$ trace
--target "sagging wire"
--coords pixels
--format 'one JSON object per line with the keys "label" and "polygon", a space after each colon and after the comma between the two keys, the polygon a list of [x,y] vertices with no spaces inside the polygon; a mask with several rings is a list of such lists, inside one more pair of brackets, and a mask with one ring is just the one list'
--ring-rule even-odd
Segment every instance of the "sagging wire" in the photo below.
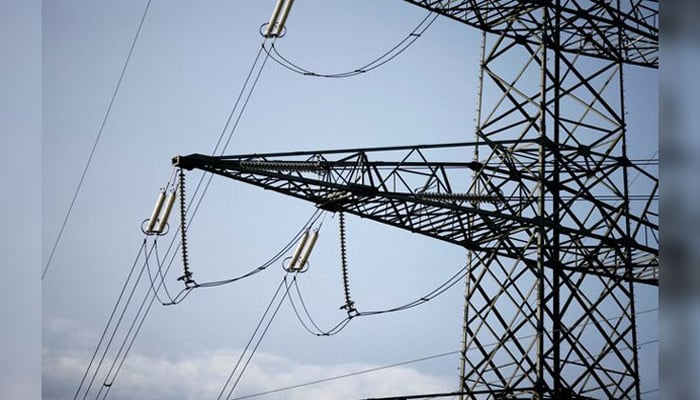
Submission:
{"label": "sagging wire", "polygon": [[[194,287],[193,285],[182,289],[173,297],[170,293],[165,282],[165,276],[162,271],[162,264],[158,255],[157,241],[154,241],[152,248],[156,261],[159,279],[159,284],[157,289],[155,286],[156,280],[151,272],[149,262],[150,258],[150,254],[145,254],[145,268],[148,273],[150,288],[156,299],[161,305],[166,306],[176,305],[182,302],[189,294]],[[163,290],[164,290],[168,300],[167,302],[161,299],[158,292],[162,286]]]}
{"label": "sagging wire", "polygon": [[259,266],[241,275],[231,278],[222,280],[212,281],[201,283],[197,283],[191,288],[207,288],[223,286],[251,276],[263,271],[281,259],[283,255],[287,253],[294,245],[300,242],[300,238],[304,232],[308,232],[311,226],[312,226],[316,223],[323,213],[323,210],[317,209],[306,222],[298,232],[294,235],[292,239],[288,242],[275,254],[269,259]]}
{"label": "sagging wire", "polygon": [[[156,281],[148,266],[148,261],[151,256],[146,256],[147,269],[150,280],[151,289],[159,302],[164,306],[178,305],[186,296],[195,289],[200,288],[210,288],[224,286],[260,273],[281,259],[295,244],[300,242],[300,237],[311,229],[321,217],[325,217],[325,213],[321,209],[317,209],[312,214],[299,231],[281,249],[265,262],[249,271],[237,276],[227,279],[197,283],[183,289],[174,297],[169,294],[162,269],[163,264],[160,260],[158,252],[157,241],[153,244],[153,252],[158,265],[159,285],[164,287],[169,301],[162,300],[158,294],[158,290],[154,286]],[[320,229],[320,224],[317,229]]]}
{"label": "sagging wire", "polygon": [[402,40],[390,49],[372,61],[360,67],[356,68],[340,73],[318,73],[302,67],[291,61],[280,53],[275,46],[274,41],[271,45],[268,50],[263,42],[262,47],[268,56],[279,65],[295,73],[305,76],[327,78],[344,78],[356,76],[373,70],[391,61],[411,46],[434,22],[440,14],[429,12],[411,32]]}
{"label": "sagging wire", "polygon": [[[187,225],[183,218],[183,214],[185,199],[185,182],[183,173],[181,169],[178,175],[179,179],[177,184],[173,183],[173,192],[179,189],[180,197],[180,208],[181,216],[180,231],[181,237],[180,246],[183,257],[183,266],[186,272],[179,280],[189,276],[190,282],[174,298],[169,294],[163,271],[163,265],[158,254],[157,240],[155,240],[153,246],[160,281],[159,286],[164,288],[169,301],[163,301],[154,285],[155,281],[149,265],[150,255],[146,255],[145,260],[152,292],[157,299],[162,305],[167,306],[179,304],[194,288],[209,288],[223,286],[251,276],[261,272],[277,261],[290,250],[302,234],[306,235],[314,224],[322,217],[321,223],[316,229],[316,234],[322,225],[325,215],[321,209],[316,209],[302,227],[286,245],[268,260],[261,265],[243,274],[229,279],[198,283],[191,279],[192,274],[190,270],[186,247],[186,230],[182,227]],[[152,219],[158,219],[161,199],[156,204]],[[304,264],[311,250],[309,247],[303,258]],[[174,254],[170,261],[169,268],[174,259]],[[169,183],[164,190],[168,189]]]}
{"label": "sagging wire", "polygon": [[423,304],[441,295],[450,289],[456,284],[461,282],[466,275],[468,266],[465,265],[447,280],[437,287],[423,296],[416,299],[403,305],[381,310],[358,312],[358,316],[366,316],[397,312],[407,310]]}
{"label": "sagging wire", "polygon": [[326,330],[322,330],[311,315],[304,301],[298,285],[298,281],[295,275],[292,280],[291,284],[288,284],[285,278],[285,285],[287,285],[287,290],[290,290],[290,285],[294,285],[295,291],[303,311],[310,323],[315,329],[315,331],[309,327],[302,317],[291,295],[289,296],[289,300],[297,319],[305,330],[309,333],[316,336],[332,336],[337,334],[345,328],[353,317],[347,316],[330,329]]}
{"label": "sagging wire", "polygon": [[343,319],[330,329],[326,330],[321,329],[312,316],[307,307],[298,284],[297,276],[294,277],[290,285],[294,285],[297,298],[306,317],[315,330],[312,330],[303,319],[300,312],[291,295],[288,297],[298,321],[307,332],[315,336],[332,336],[337,334],[345,328],[352,319],[359,317],[364,317],[404,311],[421,305],[441,295],[462,281],[466,274],[468,267],[465,265],[448,279],[434,289],[422,296],[402,305],[379,310],[363,311],[356,310]]}
{"label": "sagging wire", "polygon": [[[141,328],[157,297],[155,296],[150,297],[150,302],[148,295],[143,298],[143,300],[129,330],[129,333],[134,332],[129,340],[129,334],[126,335],[122,343],[122,348],[127,341],[129,342],[120,361],[118,357],[113,361],[113,365],[119,363],[114,374],[110,380],[106,377],[102,385],[107,388],[104,393],[103,400],[104,400],[111,389],[113,384],[125,361],[127,356],[130,351]],[[192,288],[181,291],[181,295],[184,292],[181,300],[177,301],[179,295],[175,297],[175,302],[182,301],[192,291]],[[177,253],[173,253],[168,269],[172,264]],[[155,291],[157,292],[164,283],[164,281],[161,281]],[[148,304],[143,315],[141,313],[148,300]],[[135,330],[132,328],[140,318]]]}
{"label": "sagging wire", "polygon": [[[145,267],[148,274],[150,287],[157,300],[163,305],[176,303],[175,301],[168,291],[167,287],[164,283],[165,279],[162,273],[162,269],[159,257],[155,253],[157,267],[160,278],[160,282],[163,282],[163,286],[167,297],[169,301],[167,303],[159,297],[158,292],[155,288],[155,284],[156,280],[151,272],[149,262],[149,258],[146,254],[145,261]],[[157,241],[154,241],[153,245],[154,253],[157,248]],[[144,247],[144,254],[146,250]]]}
{"label": "sagging wire", "polygon": [[[103,382],[103,386],[105,389],[103,399],[104,400],[111,389],[113,383],[121,369],[132,346],[142,327],[147,315],[150,311],[156,297],[154,296],[150,297],[150,301],[143,314],[141,313],[148,300],[148,295],[143,300],[129,330],[122,343],[122,348],[127,341],[129,342],[121,358],[117,357],[113,362],[113,365],[118,364],[116,369],[110,381],[108,375]],[[183,299],[192,291],[189,289],[184,292]],[[140,320],[135,330],[133,328],[139,318],[140,315]],[[261,337],[256,345],[256,349],[262,339]],[[171,259],[171,264],[175,257],[174,253]],[[134,332],[129,340],[129,335],[132,331]],[[265,331],[269,328],[270,321]],[[248,361],[249,362],[252,357],[252,353]],[[165,284],[162,281],[159,285]],[[103,388],[99,389],[101,393]],[[161,287],[159,286],[156,291]],[[279,310],[279,304],[277,308]]]}
{"label": "sagging wire", "polygon": [[[178,175],[177,170],[173,168],[171,175],[165,186],[161,189],[152,213],[149,219],[144,220],[141,225],[142,232],[147,236],[155,236],[151,250],[147,252],[145,248],[143,250],[145,257],[145,267],[148,274],[150,287],[157,300],[163,305],[172,305],[177,304],[182,301],[191,285],[186,285],[185,289],[181,290],[173,299],[165,282],[165,276],[158,252],[158,244],[157,237],[166,235],[168,232],[168,219],[178,193],[179,193],[181,214],[180,219],[180,227],[181,231],[185,221],[181,211],[184,209],[185,197],[185,185],[184,178],[181,168]],[[151,272],[150,263],[150,255],[152,251],[155,256],[157,267],[157,274],[160,281],[159,287],[162,286],[168,299],[167,303],[160,297],[154,285],[156,280]],[[183,262],[186,271],[188,271],[186,236],[181,233],[181,243]],[[170,192],[166,199],[166,192]]]}
{"label": "sagging wire", "polygon": [[[340,252],[344,298],[346,303],[339,309],[347,311],[347,316],[330,329],[325,330],[320,328],[311,315],[301,293],[296,273],[290,283],[285,282],[288,292],[293,284],[300,305],[309,324],[304,319],[291,294],[288,298],[298,321],[307,332],[316,336],[334,336],[344,329],[353,318],[364,316],[377,315],[402,311],[421,305],[444,293],[464,278],[468,267],[464,266],[447,280],[437,287],[423,296],[405,304],[398,306],[381,310],[360,311],[355,307],[355,303],[351,300],[347,260],[346,237],[346,231],[344,214],[341,210],[338,214],[340,242]],[[292,257],[291,265],[299,255],[299,251],[304,245],[306,234]],[[289,273],[304,271],[299,268],[284,268]],[[312,330],[309,325],[314,326]]]}

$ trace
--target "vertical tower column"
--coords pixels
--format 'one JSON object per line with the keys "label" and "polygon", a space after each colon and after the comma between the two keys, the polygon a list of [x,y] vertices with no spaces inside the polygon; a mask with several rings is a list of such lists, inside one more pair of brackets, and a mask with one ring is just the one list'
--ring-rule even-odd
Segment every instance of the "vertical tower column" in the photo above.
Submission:
{"label": "vertical tower column", "polygon": [[499,225],[489,247],[521,257],[506,258],[474,252],[466,284],[462,390],[473,393],[466,398],[491,398],[509,392],[518,398],[549,399],[592,398],[638,398],[639,386],[632,282],[621,277],[634,275],[634,256],[629,243],[640,239],[640,219],[631,216],[625,130],[622,83],[622,53],[617,60],[588,57],[569,51],[561,51],[560,28],[571,22],[562,19],[561,5],[539,8],[541,24],[537,30],[527,27],[539,41],[521,41],[508,36],[524,27],[513,17],[501,35],[485,35],[476,134],[477,140],[486,144],[507,139],[523,142],[509,146],[495,144],[479,151],[478,161],[508,169],[510,175],[492,174],[486,168],[476,174],[471,193],[500,196],[509,213],[538,220],[539,227]]}

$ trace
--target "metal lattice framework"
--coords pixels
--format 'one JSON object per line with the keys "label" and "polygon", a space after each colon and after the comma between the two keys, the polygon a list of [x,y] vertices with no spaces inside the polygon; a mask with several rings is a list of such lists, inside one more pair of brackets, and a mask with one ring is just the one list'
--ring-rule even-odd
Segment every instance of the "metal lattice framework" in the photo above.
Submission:
{"label": "metal lattice framework", "polygon": [[658,67],[658,0],[601,0],[597,1],[585,0],[498,0],[403,0],[413,4],[425,8],[479,29],[483,31],[506,37],[518,43],[529,43],[536,46],[541,43],[544,21],[542,17],[545,12],[551,16],[558,16],[557,30],[558,40],[555,44],[558,51],[651,67]]}
{"label": "metal lattice framework", "polygon": [[461,391],[465,398],[569,399],[574,398],[619,399],[640,398],[634,294],[636,283],[658,285],[658,168],[655,162],[628,158],[624,97],[623,64],[656,68],[658,63],[657,1],[420,1],[406,0],[485,31],[482,53],[476,139],[470,143],[211,157],[202,155],[176,156],[174,164],[185,169],[197,168],[309,201],[326,210],[343,211],[467,248],[470,266],[466,281]]}

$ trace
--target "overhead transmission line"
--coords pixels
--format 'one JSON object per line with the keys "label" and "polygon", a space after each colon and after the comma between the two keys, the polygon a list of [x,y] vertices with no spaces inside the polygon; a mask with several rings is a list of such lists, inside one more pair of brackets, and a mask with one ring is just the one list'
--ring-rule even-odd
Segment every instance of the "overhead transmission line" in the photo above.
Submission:
{"label": "overhead transmission line", "polygon": [[[157,287],[153,287],[153,283],[151,279],[151,287],[144,297],[127,333],[124,337],[120,348],[120,352],[124,349],[121,359],[116,357],[110,370],[117,364],[112,377],[106,376],[102,386],[107,388],[102,398],[106,398],[114,382],[157,296],[156,295],[161,286],[165,284],[165,277],[168,273],[173,263],[176,253],[180,246],[175,244],[178,237],[177,232],[172,238],[163,259],[167,259],[173,249],[173,254],[164,272],[159,262],[159,274],[162,278]],[[214,147],[212,154],[223,154],[228,146],[233,136],[256,86],[268,57],[264,57],[262,63],[259,63],[263,48],[262,44],[246,77],[246,78]],[[189,214],[189,222],[184,230],[185,232],[192,222],[212,179],[211,174],[198,199],[197,196],[204,180],[204,172],[198,183],[193,196],[187,206],[185,214]],[[226,284],[251,275],[262,270],[258,268],[250,273],[238,278],[217,282],[208,282],[205,287],[211,287]],[[263,39],[263,45],[268,38],[272,38],[273,42],[279,35],[281,30],[276,27]],[[88,366],[75,395],[76,400],[92,365],[92,360]],[[132,293],[140,283],[141,273],[132,285]],[[111,316],[105,327],[103,337],[110,328],[113,320]],[[113,328],[112,337],[116,334],[121,322],[121,318]],[[123,306],[122,315],[128,307],[131,300],[131,295]],[[129,285],[131,273],[123,285],[122,293]],[[93,355],[93,361],[102,343],[101,338]],[[114,309],[118,309],[122,299],[121,294],[115,304]],[[91,379],[91,383],[99,372],[100,362]],[[292,2],[288,0],[285,12],[288,13]],[[137,257],[141,254],[143,248],[138,248]],[[148,266],[145,260],[141,272]],[[104,350],[105,355],[109,349],[110,342]],[[96,398],[103,392],[101,388]],[[177,295],[171,302],[177,301]],[[89,387],[83,397],[87,396]],[[238,107],[243,99],[242,107]],[[191,291],[187,290],[185,296]],[[194,203],[194,208],[190,210]]]}
{"label": "overhead transmission line", "polygon": [[[111,325],[123,296],[128,286],[130,280],[141,255],[141,250],[147,243],[144,241],[138,251],[137,256],[133,263],[122,288],[119,294],[116,302],[112,310],[95,349],[90,360],[74,396],[74,400],[78,398],[81,389],[85,381],[95,359]],[[131,293],[128,298],[131,299]],[[122,312],[120,319],[123,314]]]}
{"label": "overhead transmission line", "polygon": [[370,373],[416,363],[444,357],[460,353],[460,350],[456,350],[422,357],[395,363],[383,366],[366,369],[320,379],[275,389],[248,395],[233,398],[232,400],[240,400],[272,394],[295,389],[347,378]]}
{"label": "overhead transmission line", "polygon": [[[256,329],[253,336],[257,333],[263,320],[269,311],[281,288],[282,283],[284,283],[286,289],[284,295],[277,305],[270,319],[267,323],[261,335],[256,343],[252,352],[245,363],[242,370],[230,390],[227,399],[230,397],[241,378],[259,345],[263,337],[280,307],[285,297],[289,295],[290,287],[287,285],[286,276],[285,277],[279,286],[268,307]],[[305,75],[309,75],[323,77],[342,77],[351,76],[355,74],[363,73],[382,65],[392,59],[406,49],[404,47],[395,55],[386,60],[384,60],[377,65],[369,68],[364,68],[357,69],[349,73],[337,74],[320,74],[301,69],[296,72],[300,72]],[[372,315],[381,313],[398,311],[413,307],[431,299],[425,296],[415,301],[407,304],[403,306],[385,310],[362,313],[358,313],[357,316],[363,315]],[[212,287],[227,284],[239,279],[249,276],[260,271],[260,266],[259,268],[239,277],[221,281],[214,282],[210,282],[206,284],[195,284],[195,287]],[[246,98],[242,109],[235,121],[232,130],[221,151],[222,155],[231,139],[249,99],[252,94],[252,88],[246,97]],[[199,198],[191,215],[191,219],[198,209],[212,179],[212,175],[210,175]],[[219,397],[221,397],[241,362],[242,358],[245,353],[244,351],[235,367],[220,394]],[[160,268],[160,262],[158,262],[159,266],[159,273],[161,277],[161,280],[158,286],[159,287],[164,284],[164,276],[167,272],[172,264],[173,257],[164,275]],[[235,110],[241,98],[243,91],[242,91],[237,100],[236,105],[230,114],[226,124],[227,128],[231,121]],[[151,279],[151,288],[153,291],[154,297],[152,297],[146,312],[147,313],[154,300],[157,296],[157,289],[154,288],[153,283],[153,279]],[[303,303],[303,299],[301,298],[301,294],[296,283],[296,276],[293,281],[295,285],[301,301],[307,314],[310,318],[308,311]],[[273,59],[278,62],[280,62],[272,56],[264,47],[264,41],[261,50],[265,49],[267,55],[263,62],[263,66],[268,57]],[[225,128],[218,140],[214,152],[215,153],[219,146],[226,130]],[[195,192],[196,194],[198,192],[204,179],[204,173],[200,179]],[[436,291],[430,293],[437,293],[436,295],[440,294],[456,283],[452,282],[448,287],[441,291],[436,290]],[[253,89],[262,70],[262,66],[254,80]],[[271,47],[277,55],[286,61],[288,61],[277,52],[274,48],[274,42]],[[129,344],[128,348],[130,348],[136,336],[133,336]],[[139,329],[145,318],[146,314],[145,313],[139,324]],[[126,355],[120,360],[119,369],[124,361]],[[251,343],[252,343],[253,337],[251,339],[246,347],[246,352]],[[186,209],[189,211],[190,206],[195,202],[191,201]],[[173,243],[172,241],[167,253],[169,253]],[[260,56],[260,50],[255,62],[257,63],[257,61]],[[105,385],[108,389],[112,387],[110,382],[109,386]],[[374,62],[381,61],[383,56]],[[249,74],[245,84],[247,84],[250,74]],[[241,398],[253,397],[251,396],[247,396],[243,397],[238,397]],[[372,66],[372,62],[365,67]],[[314,323],[313,325],[317,328],[319,327]],[[421,35],[413,35],[416,37]],[[409,43],[413,43],[414,39]],[[290,64],[295,67],[297,65]],[[438,396],[441,394],[437,394],[434,396]],[[150,268],[149,270],[149,277],[150,275]],[[147,264],[144,265],[148,268]],[[147,296],[144,301],[149,297]],[[135,318],[134,322],[136,322]]]}
{"label": "overhead transmission line", "polygon": [[78,183],[53,245],[45,266],[44,266],[41,277],[42,281],[45,278],[70,216],[73,209],[91,163],[107,122],[117,95],[121,86],[125,73],[130,61],[137,41],[139,37],[152,0],[148,0],[143,12],[138,26],[116,84],[111,96],[108,106],[106,110],[82,172]]}
{"label": "overhead transmission line", "polygon": [[312,317],[304,300],[298,285],[297,276],[293,277],[291,283],[288,284],[288,289],[294,284],[296,295],[302,310],[309,322],[316,330],[312,330],[302,317],[298,307],[295,303],[291,295],[288,297],[298,321],[307,332],[316,336],[332,336],[338,333],[345,328],[352,318],[363,317],[404,311],[415,307],[425,303],[441,295],[463,279],[467,272],[467,266],[464,266],[444,282],[434,289],[422,296],[402,305],[384,309],[365,311],[360,311],[356,309],[349,310],[348,316],[343,319],[330,329],[326,330],[321,329]]}
{"label": "overhead transmission line", "polygon": [[[257,325],[254,331],[228,377],[216,400],[221,400],[233,377],[241,364],[247,353],[247,358],[240,370],[236,379],[231,386],[225,399],[229,400],[233,392],[238,385],[248,367],[251,360],[258,348],[285,299],[289,293],[289,288],[284,284],[286,279],[286,274],[285,274]],[[284,286],[285,290],[281,298],[277,301],[278,295]],[[257,335],[257,341],[249,353],[250,346]],[[268,317],[270,310],[275,302],[277,303],[272,314]],[[268,318],[264,328],[260,332],[260,329],[266,318]]]}
{"label": "overhead transmission line", "polygon": [[[144,263],[137,279],[133,282],[130,295],[123,306],[118,320],[112,328],[110,338],[105,348],[83,397],[85,399],[96,377],[131,301],[134,293],[140,282],[144,268],[148,271],[150,286],[120,345],[119,352],[112,364],[97,395],[97,399],[103,393],[102,399],[106,398],[152,306],[156,299],[163,303],[157,294],[161,286],[165,285],[165,277],[168,273],[172,265],[180,245],[175,243],[178,237],[177,231],[173,236],[163,258],[165,261],[173,251],[167,266],[163,271],[162,265],[157,256],[159,282],[156,288],[148,263],[152,253],[157,251],[157,238],[148,253],[145,250],[146,238],[136,254],[139,258],[142,252],[146,255]],[[267,39],[271,38],[273,46],[276,38],[281,37],[282,27],[279,21],[274,23],[274,28],[266,31],[265,37],[250,69],[211,154],[224,154],[236,130],[261,75],[263,69],[270,54],[266,51],[261,63],[259,63]],[[187,205],[186,214],[190,217],[186,229],[191,224],[207,191],[213,177],[211,173],[204,184],[205,173],[201,174],[192,199]],[[180,301],[196,287],[213,287],[228,284],[250,276],[263,270],[271,264],[265,264],[243,275],[225,280],[202,283],[182,291],[174,297],[166,293],[170,301],[164,304],[175,304]],[[108,320],[91,360],[76,392],[75,399],[78,397],[106,335],[112,324],[115,310],[119,309],[122,298],[121,293],[114,306],[112,314]],[[127,59],[111,102],[89,159],[88,165],[103,129],[129,60],[147,13],[151,0],[149,0]],[[394,49],[378,59],[381,62],[377,65],[368,64],[367,70],[374,69],[392,59],[402,52],[420,36],[434,19],[418,34],[414,31],[401,43],[396,48],[411,38],[410,43],[388,59],[385,59]],[[288,12],[293,0],[281,0],[278,4],[285,3],[282,13]],[[132,276],[130,272],[122,289],[122,294],[127,288]],[[276,260],[285,253],[281,252],[272,258]],[[83,177],[88,169],[86,165]],[[285,297],[289,294],[286,288]],[[55,250],[55,244],[50,260]]]}
{"label": "overhead transmission line", "polygon": [[[96,398],[99,399],[100,393],[104,393],[102,399],[105,399],[122,367],[131,348],[146,318],[157,298],[155,294],[160,287],[165,284],[161,279],[156,288],[150,287],[146,295],[143,299],[136,315],[132,321],[129,331],[123,340],[118,354],[113,361],[109,371],[105,378]],[[281,251],[274,256],[260,267],[253,269],[248,273],[235,278],[220,281],[210,282],[211,286],[203,286],[206,284],[201,284],[196,287],[212,287],[229,284],[235,281],[262,271],[274,261],[278,261],[285,252]],[[312,216],[300,231],[301,232],[318,219],[320,210],[316,210]],[[184,291],[184,297],[192,291],[194,287]],[[290,249],[289,243],[283,248]],[[301,234],[297,233],[294,238],[298,238]],[[174,258],[174,254],[171,260],[171,265]],[[294,244],[294,240],[290,243]]]}
{"label": "overhead transmission line", "polygon": [[300,66],[296,63],[291,61],[286,57],[280,53],[274,43],[271,44],[269,49],[263,47],[268,56],[278,64],[288,70],[301,75],[313,77],[328,78],[344,78],[356,76],[365,73],[369,72],[380,67],[396,58],[413,44],[435,22],[439,15],[430,11],[408,35],[390,49],[370,62],[359,67],[353,68],[347,71],[338,73],[327,73],[315,72]]}
{"label": "overhead transmission line", "polygon": [[[155,274],[151,272],[147,264],[148,275],[151,280],[150,285],[152,292],[157,298],[161,304],[165,306],[177,304],[182,301],[181,297],[183,293],[192,291],[198,288],[210,288],[224,286],[255,275],[267,269],[268,267],[281,260],[284,255],[298,242],[303,233],[309,230],[311,226],[317,222],[321,215],[322,210],[317,209],[302,227],[281,249],[266,261],[260,265],[242,274],[229,278],[219,280],[196,283],[181,290],[177,295],[173,297],[168,294],[168,301],[161,300],[157,293],[156,285],[165,287],[165,282],[162,265],[158,259],[156,242],[154,242],[156,260],[158,264],[158,274],[161,278],[157,281],[153,278]],[[168,268],[172,265],[174,258],[172,256]]]}
{"label": "overhead transmission line", "polygon": [[[163,279],[154,290],[147,291],[139,308],[139,312],[135,315],[128,333],[123,339],[120,348],[124,349],[120,358],[115,358],[114,363],[118,363],[110,382],[106,376],[102,386],[108,388],[104,391],[103,398],[107,396],[125,360],[138,333],[156,298],[154,294],[158,291],[164,282],[164,278],[168,273],[175,257],[175,252],[179,249],[179,245],[175,246],[175,242],[180,235],[174,234],[164,256],[165,260],[174,251],[166,269],[161,272]],[[223,139],[227,138],[221,150],[222,154],[235,132],[238,123],[247,104],[251,97],[263,66],[258,63],[261,51],[259,51],[251,68],[245,83],[241,90],[216,144],[214,155],[221,144]],[[190,212],[188,227],[192,222],[208,186],[208,182],[198,199],[193,196],[186,209]],[[93,360],[89,364],[76,392],[74,399],[77,399],[93,364],[94,359],[102,346],[102,338],[98,343],[93,356]],[[109,317],[103,332],[112,331],[114,336],[121,325],[121,319],[113,326],[113,318]],[[122,289],[123,293],[131,284],[132,292],[139,285],[141,276],[132,282],[130,274]],[[131,296],[122,306],[123,298],[120,294],[114,306],[114,309],[122,308],[125,312],[131,301]],[[257,72],[252,86],[247,86],[257,67]],[[101,363],[94,370],[92,382],[99,372]],[[195,197],[204,179],[204,174],[195,192]],[[87,397],[91,385],[87,386],[83,399]],[[103,351],[105,356],[109,349],[110,342]],[[235,121],[233,126],[229,132],[230,121]],[[240,100],[243,99],[243,106],[239,108]],[[142,253],[142,246],[139,247],[138,254]],[[237,110],[239,115],[234,120]],[[147,267],[144,260],[143,268]],[[194,208],[190,210],[194,203]]]}

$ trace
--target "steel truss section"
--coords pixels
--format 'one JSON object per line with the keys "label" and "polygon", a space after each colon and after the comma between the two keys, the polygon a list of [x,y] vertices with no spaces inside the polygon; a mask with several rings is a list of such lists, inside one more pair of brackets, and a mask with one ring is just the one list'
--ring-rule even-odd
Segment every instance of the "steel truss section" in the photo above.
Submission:
{"label": "steel truss section", "polygon": [[559,15],[559,40],[556,45],[560,51],[651,67],[658,68],[658,0],[564,0],[558,1],[550,0],[403,0],[409,3],[422,7],[487,32],[506,36],[520,43],[526,42],[536,45],[539,41],[542,20],[541,16],[545,11],[551,15]]}
{"label": "steel truss section", "polygon": [[[468,194],[471,175],[478,171],[500,177],[505,181],[512,179],[535,180],[523,174],[514,174],[512,167],[498,162],[459,161],[478,148],[487,149],[493,146],[511,148],[524,142],[509,140],[487,144],[474,142],[361,149],[238,155],[217,157],[198,154],[174,157],[173,164],[184,169],[199,169],[312,202],[321,208],[331,211],[342,211],[458,245],[467,249],[514,258],[523,258],[522,251],[495,246],[493,241],[509,235],[520,246],[526,246],[515,236],[518,232],[545,226],[548,222],[535,216],[528,216],[521,212],[538,199],[526,193],[505,193],[501,187],[489,184],[490,190],[482,194]],[[657,285],[656,266],[657,250],[643,241],[633,246],[639,254],[645,254],[633,267],[634,275],[628,276],[623,268],[606,254],[621,244],[591,231],[592,240],[607,242],[605,256],[587,265],[569,265],[579,271],[643,283]],[[658,229],[646,220],[637,219],[647,232]],[[526,257],[527,262],[534,265],[537,259]],[[563,230],[573,232],[579,229],[574,226]]]}

